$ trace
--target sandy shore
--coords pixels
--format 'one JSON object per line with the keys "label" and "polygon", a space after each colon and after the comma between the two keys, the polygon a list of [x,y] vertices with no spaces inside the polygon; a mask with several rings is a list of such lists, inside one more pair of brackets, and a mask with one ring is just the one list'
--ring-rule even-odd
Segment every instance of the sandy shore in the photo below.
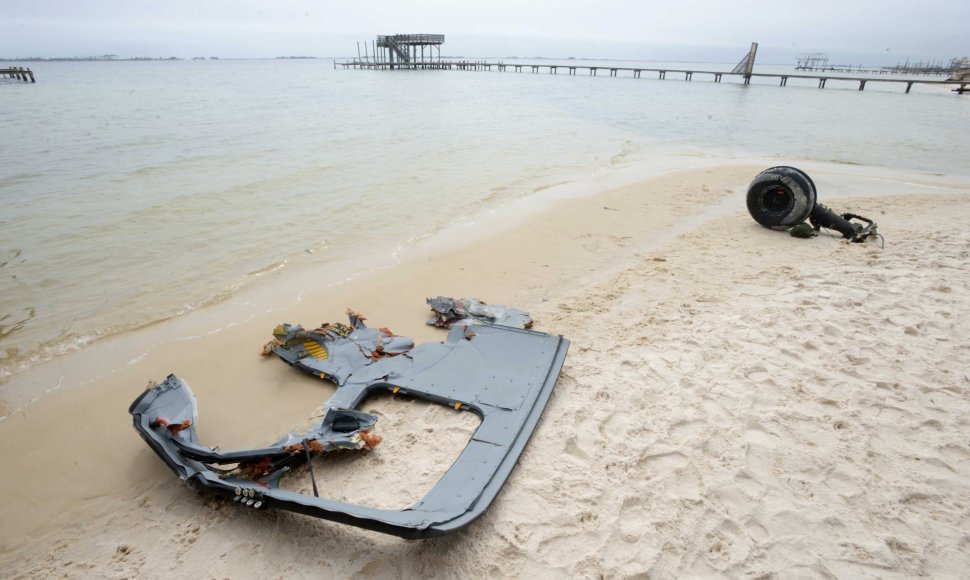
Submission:
{"label": "sandy shore", "polygon": [[[312,291],[275,305],[271,284],[225,304],[99,344],[35,371],[20,382],[55,391],[30,405],[7,403],[14,410],[0,424],[0,454],[5,461],[0,518],[0,570],[13,577],[162,577],[174,573],[205,577],[482,577],[687,577],[955,577],[970,567],[970,234],[970,183],[942,175],[893,175],[851,166],[801,164],[819,184],[823,203],[876,218],[887,246],[847,244],[829,236],[803,241],[758,227],[744,211],[743,191],[765,161],[668,173],[627,186],[534,209],[514,227],[498,232],[488,223],[409,251],[400,265],[329,287],[324,272],[297,280]],[[562,377],[531,444],[488,514],[461,533],[417,543],[283,512],[250,512],[184,488],[132,430],[126,408],[148,382],[176,371],[198,395],[202,442],[227,448],[266,443],[303,422],[333,389],[257,353],[277,322],[341,321],[346,306],[365,312],[370,322],[423,341],[443,336],[425,325],[425,297],[439,294],[476,297],[529,309],[543,331],[562,334],[573,342]],[[445,470],[478,422],[472,415],[387,397],[366,401],[365,410],[379,414],[385,443],[368,455],[341,457],[317,468],[331,497],[386,507],[407,506]]]}

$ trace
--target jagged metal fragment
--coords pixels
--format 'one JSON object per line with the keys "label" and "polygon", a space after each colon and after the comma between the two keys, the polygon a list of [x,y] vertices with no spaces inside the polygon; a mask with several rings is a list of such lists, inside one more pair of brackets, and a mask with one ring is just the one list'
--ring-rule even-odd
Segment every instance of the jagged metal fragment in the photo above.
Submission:
{"label": "jagged metal fragment", "polygon": [[298,325],[283,324],[274,329],[274,341],[267,345],[267,350],[299,369],[332,381],[339,385],[345,384],[352,373],[381,358],[406,353],[415,346],[412,339],[395,335],[387,329],[372,329],[365,326],[363,317],[352,311],[347,311],[351,322],[349,327],[339,323],[322,325],[319,329],[307,331]]}
{"label": "jagged metal fragment", "polygon": [[496,305],[487,304],[475,298],[454,299],[442,296],[425,299],[431,308],[434,316],[427,324],[450,329],[453,324],[471,321],[486,322],[506,326],[529,329],[533,326],[533,321],[527,312],[515,308]]}

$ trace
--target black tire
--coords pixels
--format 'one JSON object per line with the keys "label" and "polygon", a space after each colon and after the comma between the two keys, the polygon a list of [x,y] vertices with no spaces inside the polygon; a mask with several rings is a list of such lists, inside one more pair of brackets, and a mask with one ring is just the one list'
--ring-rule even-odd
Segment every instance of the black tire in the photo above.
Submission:
{"label": "black tire", "polygon": [[808,218],[816,203],[817,195],[814,183],[809,176],[797,168],[785,166],[779,166],[767,169],[758,174],[750,184],[747,194],[747,205],[750,215],[762,226],[775,229],[788,229],[802,222]]}

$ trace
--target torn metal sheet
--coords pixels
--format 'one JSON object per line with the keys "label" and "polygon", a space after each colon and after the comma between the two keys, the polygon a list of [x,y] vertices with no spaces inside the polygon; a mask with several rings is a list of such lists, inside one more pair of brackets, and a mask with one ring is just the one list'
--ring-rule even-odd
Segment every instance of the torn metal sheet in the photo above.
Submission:
{"label": "torn metal sheet", "polygon": [[264,354],[275,354],[290,364],[304,371],[341,385],[346,383],[351,374],[382,358],[406,353],[414,347],[413,339],[397,336],[387,328],[375,329],[368,328],[364,323],[365,317],[348,309],[349,326],[338,323],[325,323],[315,330],[306,331],[300,325],[281,324],[274,329],[274,339],[264,347]]}
{"label": "torn metal sheet", "polygon": [[527,312],[514,308],[496,305],[490,305],[473,298],[455,299],[442,296],[425,299],[431,308],[434,316],[426,324],[446,328],[451,328],[453,324],[462,322],[466,323],[476,321],[528,329],[532,328],[533,321]]}
{"label": "torn metal sheet", "polygon": [[[437,536],[465,527],[484,513],[509,475],[535,429],[561,371],[570,341],[560,336],[487,323],[477,319],[455,326],[444,341],[413,346],[412,342],[385,329],[367,329],[360,315],[350,312],[350,325],[325,325],[310,331],[291,325],[278,326],[267,350],[298,369],[335,382],[339,388],[323,405],[323,416],[302,433],[289,433],[266,448],[225,452],[202,445],[197,436],[197,401],[186,383],[173,374],[138,397],[129,408],[135,428],[152,448],[187,484],[231,496],[236,502],[255,509],[284,509],[412,539]],[[370,393],[383,390],[401,393],[476,413],[482,421],[453,465],[422,499],[404,510],[376,509],[280,489],[280,479],[295,466],[306,463],[310,456],[338,450],[373,449],[382,439],[372,431],[377,418],[356,409]]]}

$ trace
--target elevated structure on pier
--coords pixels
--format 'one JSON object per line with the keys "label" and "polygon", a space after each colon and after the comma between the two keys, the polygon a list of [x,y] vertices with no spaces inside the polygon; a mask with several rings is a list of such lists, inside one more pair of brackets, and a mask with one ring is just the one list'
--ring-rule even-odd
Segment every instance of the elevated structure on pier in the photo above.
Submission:
{"label": "elevated structure on pier", "polygon": [[824,53],[812,53],[808,54],[805,54],[797,58],[796,70],[825,70],[829,65],[829,57]]}
{"label": "elevated structure on pier", "polygon": [[382,35],[377,37],[376,48],[386,50],[386,61],[392,69],[395,68],[395,60],[400,64],[409,65],[417,63],[435,62],[434,50],[437,49],[437,61],[440,62],[441,58],[440,48],[445,40],[444,35],[430,34],[400,34],[396,35]]}

